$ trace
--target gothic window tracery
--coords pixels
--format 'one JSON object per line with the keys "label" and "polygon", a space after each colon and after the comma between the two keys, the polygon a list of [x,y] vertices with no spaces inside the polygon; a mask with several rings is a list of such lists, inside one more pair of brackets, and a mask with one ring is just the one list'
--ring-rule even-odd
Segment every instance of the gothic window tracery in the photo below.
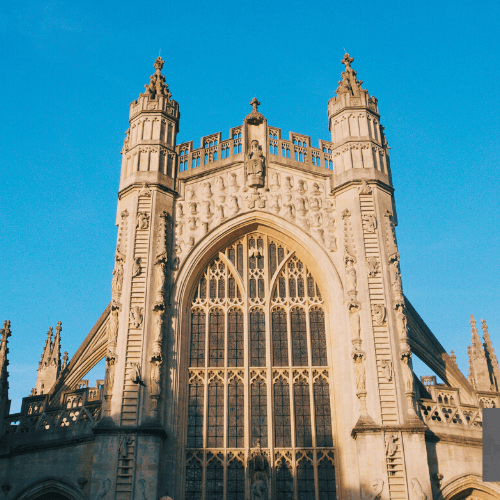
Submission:
{"label": "gothic window tracery", "polygon": [[331,384],[324,302],[317,283],[306,263],[287,245],[266,234],[250,233],[231,243],[209,262],[194,287],[189,318],[187,415],[184,499],[207,500],[213,498],[239,499],[250,498],[251,478],[248,450],[261,450],[269,460],[269,497],[287,500],[306,498],[335,499],[334,447],[330,390]]}

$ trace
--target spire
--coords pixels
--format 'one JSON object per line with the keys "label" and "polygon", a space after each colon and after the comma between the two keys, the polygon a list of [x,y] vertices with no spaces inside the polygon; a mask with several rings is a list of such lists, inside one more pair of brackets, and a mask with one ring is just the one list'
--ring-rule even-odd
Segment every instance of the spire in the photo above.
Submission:
{"label": "spire", "polygon": [[488,327],[486,323],[486,320],[482,319],[481,321],[483,333],[483,337],[484,341],[483,345],[488,366],[489,373],[491,382],[491,390],[497,392],[499,391],[500,377],[500,371],[499,366],[491,340],[488,331]]}
{"label": "spire", "polygon": [[0,354],[0,436],[3,435],[5,429],[4,420],[6,416],[8,416],[10,409],[10,402],[8,398],[8,391],[9,387],[8,382],[8,373],[7,368],[9,363],[7,357],[8,351],[8,339],[11,335],[10,325],[10,321],[6,320],[4,323],[4,327],[0,332],[1,337]]}
{"label": "spire", "polygon": [[145,85],[145,93],[149,98],[153,99],[157,96],[161,95],[166,96],[169,101],[171,94],[169,91],[168,85],[165,81],[165,76],[160,73],[164,65],[164,60],[159,56],[155,61],[154,66],[155,70],[154,74],[150,76],[150,83]]}
{"label": "spire", "polygon": [[469,381],[477,391],[491,391],[491,384],[487,361],[478,332],[475,319],[472,314],[470,318],[471,330],[471,346],[468,346],[469,366]]}
{"label": "spire", "polygon": [[355,60],[347,52],[341,62],[345,66],[345,70],[341,74],[341,79],[338,83],[338,87],[336,91],[337,95],[348,93],[353,96],[359,97],[361,93],[366,93],[368,92],[361,87],[363,81],[357,79],[357,72],[351,68],[351,63]]}
{"label": "spire", "polygon": [[62,326],[60,320],[56,327],[56,333],[53,337],[53,328],[49,327],[43,351],[39,365],[35,390],[35,394],[43,394],[48,392],[56,381],[61,369],[61,359],[60,350]]}

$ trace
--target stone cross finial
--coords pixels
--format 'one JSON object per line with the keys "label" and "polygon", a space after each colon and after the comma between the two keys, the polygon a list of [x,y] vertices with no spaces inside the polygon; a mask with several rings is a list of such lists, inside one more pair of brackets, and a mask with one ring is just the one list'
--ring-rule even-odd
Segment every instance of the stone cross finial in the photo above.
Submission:
{"label": "stone cross finial", "polygon": [[164,60],[159,56],[155,61],[154,66],[156,69],[156,73],[159,74],[160,74],[164,64]]}
{"label": "stone cross finial", "polygon": [[341,63],[345,65],[346,69],[346,70],[350,68],[350,64],[354,61],[354,58],[350,57],[348,53],[345,53],[344,57],[341,61]]}
{"label": "stone cross finial", "polygon": [[253,112],[257,113],[258,111],[258,106],[261,104],[255,96],[249,103],[253,108]]}
{"label": "stone cross finial", "polygon": [[486,334],[488,334],[488,328],[486,322],[486,320],[482,319],[481,321],[483,332]]}

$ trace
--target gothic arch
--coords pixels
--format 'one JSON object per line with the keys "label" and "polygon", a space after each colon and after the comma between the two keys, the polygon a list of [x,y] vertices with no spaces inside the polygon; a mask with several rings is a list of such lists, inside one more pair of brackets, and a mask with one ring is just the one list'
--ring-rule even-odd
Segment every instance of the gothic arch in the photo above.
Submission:
{"label": "gothic arch", "polygon": [[[309,359],[321,361],[308,362],[302,361],[297,364],[293,352],[289,357],[288,368],[278,369],[277,371],[286,371],[287,385],[287,390],[293,398],[305,397],[312,403],[306,403],[307,407],[324,394],[328,400],[327,407],[332,407],[331,419],[329,425],[333,432],[333,437],[330,430],[330,437],[323,437],[324,429],[319,430],[314,422],[331,417],[315,414],[310,417],[313,436],[310,443],[306,440],[300,444],[302,437],[293,430],[288,430],[292,433],[293,453],[304,453],[298,449],[314,445],[314,449],[309,452],[308,459],[312,465],[314,456],[314,467],[319,467],[315,463],[321,460],[315,455],[320,452],[319,448],[327,448],[320,453],[331,453],[327,450],[333,447],[336,433],[335,422],[338,416],[335,409],[335,391],[333,387],[332,378],[340,379],[337,365],[333,360],[333,348],[331,339],[342,333],[345,329],[343,314],[344,293],[339,274],[327,252],[310,236],[289,222],[281,220],[277,221],[275,217],[264,213],[254,212],[250,214],[244,214],[221,225],[195,246],[181,266],[176,281],[176,288],[172,289],[171,304],[177,312],[173,321],[174,333],[174,349],[178,362],[178,371],[174,377],[174,383],[177,387],[173,392],[177,394],[173,403],[179,407],[168,412],[176,421],[171,423],[173,429],[178,429],[176,441],[181,445],[178,449],[178,464],[190,464],[195,472],[200,468],[208,467],[215,460],[227,460],[227,468],[231,462],[233,453],[240,453],[241,444],[233,445],[225,441],[229,433],[229,427],[225,432],[224,445],[212,439],[207,421],[208,416],[202,417],[205,423],[197,423],[193,421],[193,425],[201,426],[203,434],[189,437],[191,443],[200,443],[204,440],[203,450],[191,451],[188,459],[184,450],[184,444],[188,438],[188,431],[186,425],[188,414],[186,403],[193,393],[197,399],[196,406],[209,404],[209,408],[213,408],[212,404],[207,402],[209,391],[218,392],[226,384],[226,391],[230,391],[229,385],[231,377],[235,377],[238,368],[229,368],[239,366],[230,364],[228,357],[225,365],[211,364],[209,345],[210,333],[207,326],[203,333],[203,339],[208,334],[206,342],[203,346],[203,353],[204,365],[193,363],[193,356],[189,353],[193,321],[196,321],[196,328],[201,324],[211,325],[212,318],[208,317],[213,313],[217,314],[218,305],[210,305],[212,301],[206,301],[207,305],[202,319],[198,318],[194,320],[190,317],[193,311],[198,309],[197,301],[199,296],[195,290],[201,290],[201,280],[205,278],[205,294],[208,294],[211,267],[216,262],[220,262],[215,266],[225,264],[227,272],[237,273],[236,264],[231,262],[225,252],[237,241],[247,241],[244,243],[245,267],[251,254],[249,240],[254,234],[256,242],[259,235],[263,235],[265,252],[269,252],[268,243],[272,240],[281,243],[287,247],[283,259],[276,264],[273,272],[269,269],[266,273],[269,280],[266,285],[265,299],[263,303],[269,312],[267,316],[263,313],[266,323],[266,334],[268,338],[271,334],[270,326],[273,320],[270,314],[275,307],[270,305],[275,298],[271,297],[273,286],[266,288],[271,284],[276,284],[278,275],[292,264],[292,260],[303,262],[305,276],[311,275],[320,291],[322,296],[319,308],[311,306],[309,299],[306,300],[306,304],[294,304],[288,303],[289,316],[288,321],[296,324],[301,321],[305,322],[307,328]],[[260,377],[268,389],[264,389],[264,400],[268,401],[267,405],[276,403],[269,403],[273,397],[270,391],[274,392],[274,378],[279,379],[280,375],[276,377],[270,375],[276,366],[284,366],[271,361],[271,365],[264,364],[252,364],[250,351],[246,351],[244,369],[249,370],[245,375],[245,380],[241,379],[246,391],[253,392],[254,379],[258,381]],[[316,337],[312,337],[313,326],[311,326],[311,321],[318,321],[323,322],[323,337],[326,329],[326,347],[330,361],[326,362],[326,353],[323,358],[314,356],[311,351],[313,343],[318,346]],[[252,311],[258,311],[260,307],[259,303],[250,301],[249,289],[242,289],[242,299],[243,309],[248,308],[245,323],[251,320]],[[260,439],[255,438],[253,424],[249,424],[245,432],[250,448],[257,446],[255,439],[260,443]],[[296,313],[305,318],[292,319],[293,311],[297,306],[302,313]],[[237,309],[242,304],[238,302],[226,307],[228,315],[230,310]],[[229,315],[223,320],[227,326],[225,335],[229,336]],[[249,406],[245,402],[245,420],[249,420]],[[272,431],[268,431],[266,426],[265,436],[269,436],[269,441],[274,439]],[[182,489],[177,491],[183,498],[184,490],[184,484],[176,486]],[[292,446],[285,444],[273,444],[273,448]],[[290,410],[293,414],[290,418],[294,423],[298,414]],[[228,453],[227,458],[218,458],[218,453]],[[229,415],[225,414],[223,426],[229,425],[226,421]],[[274,410],[268,405],[268,413],[270,417]],[[229,355],[229,350],[227,346],[221,350]],[[251,339],[245,342],[250,342],[245,349],[251,349]],[[200,444],[187,446],[189,447],[201,448]],[[240,287],[243,282],[239,279],[235,280]],[[312,367],[324,365],[325,370]],[[266,257],[267,266],[270,262],[268,253]],[[179,471],[178,477],[184,476],[184,472]],[[311,310],[313,316],[318,318],[312,320],[310,314]],[[215,324],[220,324],[219,319],[214,319]],[[323,481],[318,474],[316,481]],[[268,447],[267,438],[263,447]],[[294,460],[299,463],[299,454]],[[321,309],[322,313],[318,315],[317,309]],[[333,453],[330,459],[333,467]],[[332,321],[333,316],[337,316],[336,321]],[[292,335],[288,326],[288,336]],[[303,367],[295,370],[294,366]],[[220,447],[225,448],[225,452],[221,451]],[[270,457],[272,466],[274,459]],[[249,270],[246,276],[246,280],[249,276]],[[230,274],[225,274],[227,280]],[[292,344],[289,339],[290,350]],[[267,370],[268,374],[261,374]],[[270,419],[267,425],[271,426]],[[272,355],[268,350],[268,356]],[[305,388],[295,387],[299,385]],[[308,297],[310,292],[306,291]],[[214,388],[210,389],[212,383]],[[294,403],[296,409],[299,407]],[[250,330],[252,326],[247,326]],[[229,342],[228,337],[225,342]],[[311,474],[310,470],[307,474]]]}
{"label": "gothic arch", "polygon": [[84,495],[81,490],[67,482],[57,478],[49,477],[32,483],[22,490],[13,500],[34,500],[45,497],[49,495],[53,495],[61,500],[65,499],[70,500],[88,500],[87,496]]}
{"label": "gothic arch", "polygon": [[437,495],[436,500],[494,500],[500,497],[500,483],[494,483],[490,482],[486,483],[482,481],[480,475],[470,474],[465,474],[453,478],[445,485]]}

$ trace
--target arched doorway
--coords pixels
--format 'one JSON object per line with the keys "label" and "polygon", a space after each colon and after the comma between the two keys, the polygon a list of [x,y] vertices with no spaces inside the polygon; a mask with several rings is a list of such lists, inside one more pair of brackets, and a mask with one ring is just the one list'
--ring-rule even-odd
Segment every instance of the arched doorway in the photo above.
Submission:
{"label": "arched doorway", "polygon": [[299,254],[290,244],[262,231],[253,231],[223,246],[220,252],[204,266],[190,293],[189,312],[185,335],[189,338],[185,441],[185,478],[183,491],[186,500],[263,498],[294,499],[336,498],[334,439],[332,415],[330,340],[327,330],[329,312],[307,257]]}

